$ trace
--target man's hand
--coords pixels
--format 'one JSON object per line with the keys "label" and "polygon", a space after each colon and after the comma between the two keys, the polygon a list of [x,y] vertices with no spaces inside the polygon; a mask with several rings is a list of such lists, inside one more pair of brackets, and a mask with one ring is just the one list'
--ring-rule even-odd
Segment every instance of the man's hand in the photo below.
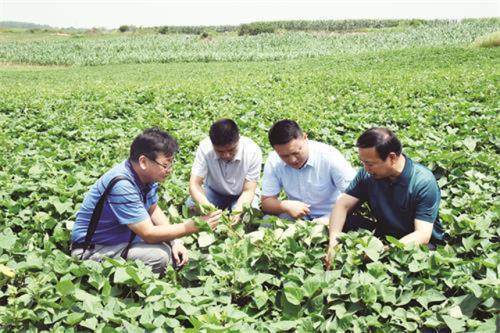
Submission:
{"label": "man's hand", "polygon": [[176,242],[172,245],[172,254],[175,264],[179,267],[183,266],[189,261],[188,252],[184,245]]}
{"label": "man's hand", "polygon": [[230,219],[231,221],[231,226],[233,226],[237,224],[241,221],[242,214],[240,213],[234,215],[231,215]]}
{"label": "man's hand", "polygon": [[285,212],[293,218],[295,219],[300,218],[311,213],[309,207],[311,206],[301,201],[289,200],[285,200],[283,201],[282,201],[281,205]]}
{"label": "man's hand", "polygon": [[321,218],[316,218],[312,220],[313,223],[320,224],[327,226],[329,225],[329,217],[319,217]]}
{"label": "man's hand", "polygon": [[332,262],[332,257],[334,254],[336,250],[337,244],[338,246],[338,241],[336,237],[334,237],[330,240],[325,259],[324,258],[326,270],[330,270]]}
{"label": "man's hand", "polygon": [[201,218],[207,222],[212,230],[215,230],[217,226],[220,221],[222,214],[222,210],[218,210],[201,217]]}

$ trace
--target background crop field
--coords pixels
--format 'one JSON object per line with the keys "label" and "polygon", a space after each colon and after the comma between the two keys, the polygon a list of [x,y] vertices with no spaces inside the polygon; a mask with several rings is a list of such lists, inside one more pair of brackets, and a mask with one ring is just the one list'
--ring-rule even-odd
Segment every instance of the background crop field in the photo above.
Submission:
{"label": "background crop field", "polygon": [[[196,36],[181,35],[46,39],[36,42],[0,40],[0,141],[3,152],[0,157],[0,330],[13,331],[156,331],[311,331],[393,332],[412,331],[493,332],[496,328],[499,302],[498,187],[499,143],[498,48],[478,48],[471,45],[477,37],[498,30],[498,20],[458,24],[411,27],[404,31],[377,31],[366,34],[336,35],[300,32],[240,37],[220,34],[206,44]],[[68,256],[69,236],[74,215],[89,186],[106,170],[126,158],[131,140],[146,127],[159,126],[177,137],[181,147],[171,177],[161,186],[161,206],[175,216],[187,196],[187,185],[194,151],[213,121],[226,116],[236,120],[243,133],[258,142],[266,154],[271,149],[265,137],[272,122],[284,118],[296,119],[311,138],[334,145],[358,168],[355,138],[370,126],[388,126],[398,133],[407,155],[432,169],[440,184],[443,198],[440,215],[451,238],[449,244],[433,252],[418,248],[403,249],[397,246],[383,254],[379,243],[367,233],[348,233],[329,273],[324,271],[322,261],[327,244],[326,229],[305,223],[277,221],[274,229],[259,229],[259,215],[247,215],[247,225],[229,233],[223,227],[212,240],[207,234],[186,238],[192,258],[189,266],[177,273],[172,270],[160,280],[141,264],[109,259],[102,263],[80,262]]]}
{"label": "background crop field", "polygon": [[233,33],[209,35],[206,39],[196,35],[174,34],[136,34],[126,35],[106,34],[86,37],[80,34],[54,34],[40,33],[33,36],[12,38],[17,34],[9,33],[4,34],[4,41],[0,45],[0,61],[19,63],[50,65],[98,65],[128,63],[206,62],[213,61],[243,61],[292,59],[318,57],[342,54],[356,54],[384,50],[393,50],[411,47],[468,45],[478,37],[500,29],[500,20],[472,20],[460,22],[436,22],[428,25],[395,27],[384,29],[368,29],[329,31],[314,31],[308,32],[283,30],[277,33],[267,33],[256,36],[238,36]]}

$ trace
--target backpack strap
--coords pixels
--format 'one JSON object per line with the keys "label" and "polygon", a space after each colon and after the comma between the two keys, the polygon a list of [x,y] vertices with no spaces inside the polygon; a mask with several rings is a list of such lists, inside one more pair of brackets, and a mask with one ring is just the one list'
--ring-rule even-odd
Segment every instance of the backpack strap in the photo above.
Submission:
{"label": "backpack strap", "polygon": [[[126,180],[132,183],[131,179],[121,175],[119,175],[110,180],[106,188],[97,202],[90,219],[89,224],[83,245],[82,247],[83,249],[80,259],[83,259],[83,256],[86,251],[91,245],[92,238],[97,228],[98,223],[102,214],[102,211],[107,198],[113,187],[117,182],[122,180]],[[125,260],[128,254],[128,251],[132,243],[135,238],[135,233],[130,230],[131,232],[130,238],[127,247],[122,251],[121,255]],[[145,204],[146,195],[143,195],[143,201]]]}

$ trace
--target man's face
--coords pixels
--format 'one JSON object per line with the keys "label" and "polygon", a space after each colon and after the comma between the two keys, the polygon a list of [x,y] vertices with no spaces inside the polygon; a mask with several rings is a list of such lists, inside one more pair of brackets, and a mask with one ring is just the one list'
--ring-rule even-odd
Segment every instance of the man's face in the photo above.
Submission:
{"label": "man's face", "polygon": [[386,160],[382,160],[376,151],[374,147],[369,148],[358,148],[359,157],[365,169],[370,175],[376,179],[383,179],[387,178],[393,174],[395,164],[397,157],[395,153],[391,153],[387,156]]}
{"label": "man's face", "polygon": [[174,159],[174,155],[168,157],[163,154],[158,154],[155,160],[147,158],[148,164],[148,174],[152,182],[161,182],[165,180],[168,175],[172,172],[172,167]]}
{"label": "man's face", "polygon": [[285,163],[291,167],[295,169],[299,169],[307,162],[309,155],[309,151],[307,139],[305,133],[303,136],[292,140],[285,144],[277,145],[272,146],[276,152]]}
{"label": "man's face", "polygon": [[235,157],[238,151],[239,143],[239,139],[238,141],[226,145],[220,146],[213,145],[213,148],[217,156],[221,159],[227,162],[231,162]]}

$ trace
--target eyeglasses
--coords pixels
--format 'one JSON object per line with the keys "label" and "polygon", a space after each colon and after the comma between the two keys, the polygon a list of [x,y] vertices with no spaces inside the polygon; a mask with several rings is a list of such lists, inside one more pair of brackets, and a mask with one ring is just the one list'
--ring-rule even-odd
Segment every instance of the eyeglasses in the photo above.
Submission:
{"label": "eyeglasses", "polygon": [[147,157],[149,160],[160,166],[167,171],[171,169],[172,167],[172,165],[173,161],[168,164],[164,164],[157,161],[148,157]]}

